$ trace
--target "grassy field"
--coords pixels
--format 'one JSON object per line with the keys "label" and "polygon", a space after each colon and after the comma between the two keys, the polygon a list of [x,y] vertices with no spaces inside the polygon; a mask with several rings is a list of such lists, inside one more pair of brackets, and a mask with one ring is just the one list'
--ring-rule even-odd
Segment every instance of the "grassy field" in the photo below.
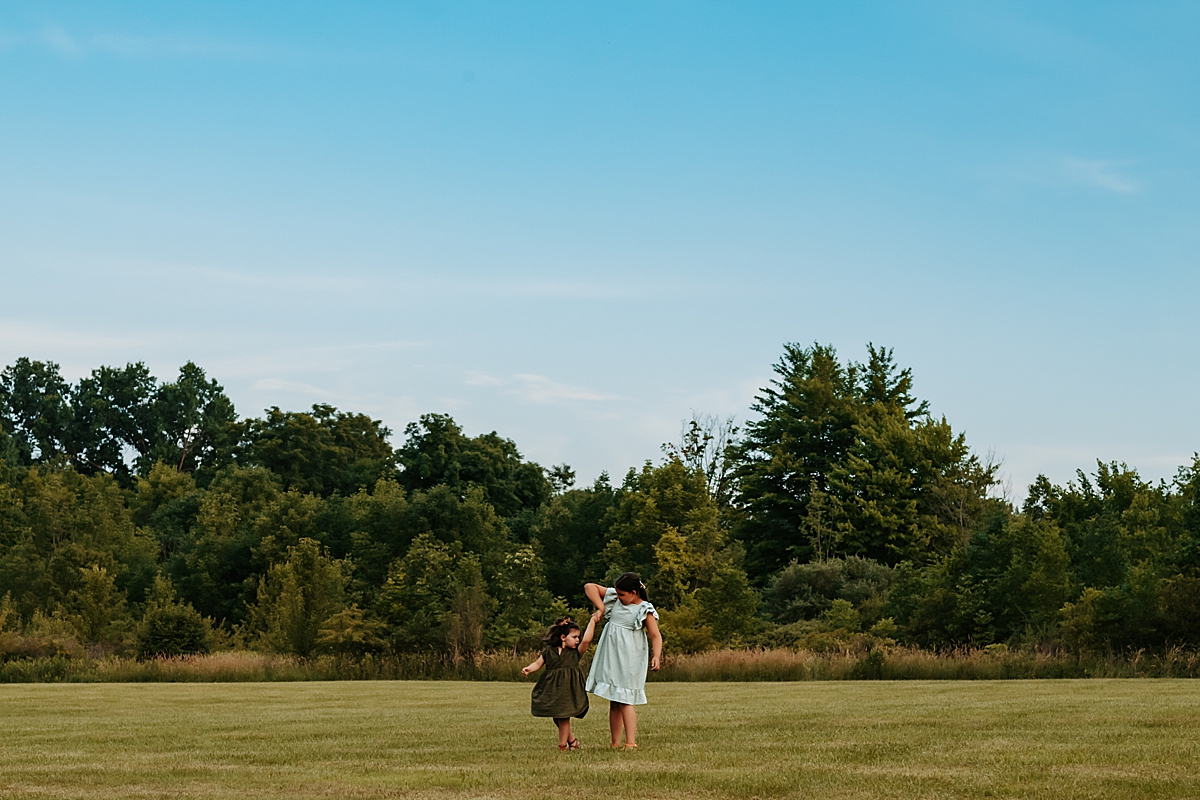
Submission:
{"label": "grassy field", "polygon": [[641,753],[608,752],[606,708],[598,703],[576,730],[586,749],[562,755],[553,745],[553,725],[528,716],[529,684],[445,682],[360,682],[207,684],[45,684],[0,686],[0,797],[148,797],[545,798],[576,795],[591,797],[1016,798],[1195,798],[1200,790],[1200,683],[1180,680],[1091,680],[1087,681],[945,682],[678,683],[653,685],[641,716]]}

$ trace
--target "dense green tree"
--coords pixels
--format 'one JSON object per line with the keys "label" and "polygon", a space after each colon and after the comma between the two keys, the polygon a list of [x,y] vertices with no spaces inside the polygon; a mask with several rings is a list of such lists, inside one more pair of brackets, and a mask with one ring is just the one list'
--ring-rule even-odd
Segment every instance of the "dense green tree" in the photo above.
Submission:
{"label": "dense green tree", "polygon": [[395,561],[379,594],[377,607],[380,617],[388,623],[394,647],[400,650],[426,650],[462,654],[475,648],[482,639],[484,626],[494,606],[494,601],[486,595],[478,556],[463,549],[461,541],[443,542],[426,532],[414,538],[404,557]]}
{"label": "dense green tree", "polygon": [[1078,481],[1059,488],[1040,476],[1031,488],[1023,509],[1031,518],[1051,520],[1064,531],[1071,560],[1071,575],[1077,591],[1086,586],[1100,588],[1120,585],[1131,567],[1140,562],[1151,561],[1166,569],[1180,542],[1187,538],[1177,497],[1172,496],[1166,485],[1149,486],[1134,471],[1123,465],[1098,463],[1094,480],[1079,470]]}
{"label": "dense green tree", "polygon": [[[668,629],[695,649],[708,637],[719,644],[733,644],[755,627],[754,617],[758,606],[758,594],[750,587],[743,564],[744,554],[739,544],[729,542],[727,529],[719,523],[719,508],[702,469],[687,466],[680,458],[670,458],[660,466],[644,465],[641,471],[630,471],[605,518],[607,540],[601,554],[606,569],[605,581],[612,581],[624,571],[635,571],[642,575],[654,604],[669,612],[682,612],[669,617]],[[708,622],[700,632],[688,621],[689,609],[698,609]],[[709,614],[710,610],[720,608],[720,614]]]}
{"label": "dense green tree", "polygon": [[0,487],[0,593],[12,592],[14,602],[26,620],[37,610],[48,614],[65,602],[70,592],[80,590],[84,578],[82,570],[100,566],[130,600],[139,603],[154,578],[156,547],[153,541],[134,526],[123,493],[110,475],[85,476],[68,468],[34,467],[9,475],[16,481]]}
{"label": "dense green tree", "polygon": [[[220,386],[189,362],[173,382],[159,383],[141,363],[99,368],[72,386],[52,364],[20,359],[0,373],[0,648],[23,656],[78,655],[84,646],[149,655],[199,652],[230,636],[288,652],[356,656],[389,648],[467,658],[483,647],[532,647],[546,620],[578,602],[584,580],[610,580],[630,568],[643,574],[673,653],[753,642],[778,646],[845,647],[857,637],[889,637],[935,648],[1001,642],[1090,652],[1200,644],[1200,455],[1169,483],[1149,484],[1124,465],[1106,464],[1062,487],[1039,477],[1020,513],[991,496],[996,465],[972,455],[964,437],[914,397],[911,371],[898,369],[889,350],[868,346],[867,363],[839,362],[832,348],[788,346],[741,442],[732,421],[694,416],[663,462],[632,470],[617,489],[605,477],[578,489],[569,466],[543,470],[496,433],[469,438],[448,415],[427,415],[406,429],[406,443],[394,454],[380,422],[320,405],[302,414],[270,409],[263,419],[239,421]],[[219,636],[205,615],[223,621]]]}
{"label": "dense green tree", "polygon": [[[293,489],[276,495],[262,507],[252,521],[254,543],[252,551],[255,566],[259,568],[282,561],[286,552],[298,545],[301,540],[308,539],[319,542],[323,547],[330,548],[328,532],[337,516],[338,504],[314,494],[303,494]],[[334,552],[335,556],[344,555],[344,552]]]}
{"label": "dense green tree", "polygon": [[763,595],[763,609],[770,620],[779,624],[789,624],[819,618],[831,608],[833,601],[840,599],[850,603],[869,624],[873,624],[881,615],[883,603],[893,582],[893,570],[872,560],[849,556],[842,558],[804,563],[794,562],[772,577]]}
{"label": "dense green tree", "polygon": [[329,405],[317,404],[308,412],[285,412],[276,407],[269,408],[263,418],[247,420],[244,424],[243,442],[239,455],[239,462],[268,469],[279,477],[285,489],[326,496],[336,492],[346,496],[394,472],[394,458],[388,439],[390,432],[381,422],[366,415],[341,412]]}
{"label": "dense green tree", "polygon": [[463,549],[479,556],[489,574],[494,574],[507,549],[508,533],[504,522],[487,502],[481,487],[471,486],[466,489],[465,496],[461,496],[448,487],[440,485],[426,491],[413,491],[408,501],[402,530],[405,544],[417,536],[427,534],[447,544],[460,544]]}
{"label": "dense green tree", "polygon": [[67,592],[62,605],[64,619],[76,629],[81,641],[121,646],[130,632],[130,618],[123,593],[118,590],[113,577],[106,568],[96,565],[79,569],[80,576],[74,587]]}
{"label": "dense green tree", "polygon": [[[116,476],[123,485],[128,485],[140,462],[147,472],[151,464],[146,462],[160,443],[161,437],[154,405],[157,382],[143,363],[130,363],[123,368],[100,367],[78,382],[71,395],[72,417],[69,438],[69,444],[73,458],[79,469],[89,474],[105,472]],[[136,452],[133,466],[126,462],[126,448]]]}
{"label": "dense green tree", "polygon": [[137,646],[139,654],[145,657],[162,656],[175,656],[209,652],[213,634],[210,625],[190,604],[179,600],[170,581],[160,576],[156,579],[137,630]]}
{"label": "dense green tree", "polygon": [[893,565],[905,560],[920,562],[937,555],[944,555],[965,542],[973,529],[995,503],[986,497],[995,480],[995,466],[982,464],[969,450],[962,434],[955,435],[947,422],[926,417],[915,421],[908,419],[899,407],[876,404],[864,407],[856,426],[857,440],[844,461],[833,467],[830,483],[834,503],[830,517],[838,529],[838,548],[842,553],[858,555]]}
{"label": "dense green tree", "polygon": [[162,461],[173,466],[179,471],[196,472],[206,481],[214,471],[228,461],[234,451],[239,433],[235,408],[219,383],[207,377],[204,370],[189,361],[181,368],[175,381],[161,384],[154,395],[154,411],[159,437],[153,449],[144,455],[139,465],[139,474],[144,474],[150,463]]}
{"label": "dense green tree", "polygon": [[542,560],[530,545],[517,545],[505,554],[497,572],[489,583],[490,594],[498,600],[496,612],[488,622],[484,639],[489,645],[509,647],[519,644],[536,647],[537,641],[545,629],[545,624],[553,599],[546,587],[545,570]]}
{"label": "dense green tree", "polygon": [[316,641],[316,652],[348,657],[360,657],[366,654],[382,652],[386,649],[386,626],[382,621],[369,617],[356,605],[351,605],[335,614],[325,621],[318,633]]}
{"label": "dense green tree", "polygon": [[182,471],[212,466],[232,449],[236,415],[233,406],[218,383],[208,380],[203,370],[190,362],[182,367],[177,381],[160,385],[141,361],[121,368],[100,367],[71,387],[61,376],[56,365],[22,358],[0,373],[0,427],[10,433],[19,464],[48,463],[57,458],[65,459],[84,474],[112,473],[126,487],[134,475],[146,475],[155,461],[164,460]]}
{"label": "dense green tree", "polygon": [[636,571],[646,579],[656,572],[656,546],[670,527],[687,536],[703,527],[707,532],[715,517],[715,505],[708,493],[703,473],[688,469],[679,459],[671,459],[657,467],[647,462],[640,471],[630,470],[605,521],[607,525],[607,539],[602,554],[607,570],[606,580],[613,580],[625,571]]}
{"label": "dense green tree", "polygon": [[70,387],[60,374],[58,365],[52,362],[41,362],[22,357],[0,373],[0,427],[8,434],[19,463],[24,465],[45,462],[67,454],[66,440],[71,423]]}
{"label": "dense green tree", "polygon": [[395,452],[401,468],[400,482],[408,491],[427,490],[443,484],[461,496],[472,485],[480,487],[486,500],[502,518],[516,517],[523,510],[537,510],[551,495],[551,485],[543,469],[536,464],[524,461],[514,442],[493,432],[472,438],[466,437],[456,422],[449,415],[428,414],[406,427],[404,444]]}
{"label": "dense green tree", "polygon": [[159,461],[153,465],[146,476],[136,478],[130,501],[133,522],[152,533],[159,546],[159,562],[166,562],[191,540],[193,525],[199,512],[203,492],[198,490],[192,474],[180,471]]}
{"label": "dense green tree", "polygon": [[548,590],[555,596],[562,597],[577,605],[586,605],[582,585],[605,575],[607,568],[598,558],[604,549],[608,528],[608,513],[616,501],[617,493],[610,483],[608,473],[603,473],[591,487],[566,491],[553,497],[542,509],[533,529],[535,544],[544,559]]}
{"label": "dense green tree", "polygon": [[739,486],[736,534],[746,542],[751,570],[762,580],[792,559],[826,558],[835,553],[858,555],[892,564],[904,559],[922,561],[960,545],[985,513],[996,469],[971,454],[962,435],[955,435],[946,421],[930,418],[927,404],[913,397],[911,370],[897,368],[891,350],[868,345],[868,363],[840,363],[832,347],[789,345],[775,369],[777,378],[760,394],[753,408],[761,418],[750,423],[740,449],[741,462],[735,473]]}
{"label": "dense green tree", "polygon": [[361,489],[346,500],[345,510],[348,520],[351,559],[354,565],[352,589],[367,608],[374,603],[375,595],[386,578],[388,568],[394,559],[404,554],[411,539],[407,518],[408,504],[405,490],[392,478],[381,478],[370,491]]}
{"label": "dense green tree", "polygon": [[966,546],[921,571],[906,563],[897,574],[897,583],[890,594],[888,612],[911,640],[924,645],[941,646],[1003,642],[1032,637],[1036,640],[1052,637],[1061,607],[1070,597],[1069,559],[1063,534],[1053,522],[997,513],[974,534]]}
{"label": "dense green tree", "polygon": [[316,649],[320,632],[327,622],[345,607],[343,564],[330,557],[329,552],[313,539],[302,538],[293,546],[287,548],[285,561],[272,565],[259,582],[256,602],[251,610],[249,624],[257,633],[262,644],[275,651],[307,656]]}
{"label": "dense green tree", "polygon": [[1151,486],[1125,465],[1098,463],[1094,477],[1078,472],[1078,480],[1064,487],[1054,486],[1042,477],[1032,486],[1024,508],[1027,516],[1052,522],[1064,530],[1070,563],[1072,601],[1062,609],[1063,638],[1067,645],[1080,651],[1127,647],[1145,647],[1166,642],[1192,642],[1200,638],[1200,625],[1186,612],[1200,601],[1194,553],[1196,537],[1190,510],[1195,473],[1182,469],[1173,486],[1163,483]]}
{"label": "dense green tree", "polygon": [[242,621],[254,599],[261,571],[266,565],[255,556],[261,541],[262,529],[255,524],[264,511],[276,501],[281,491],[279,478],[270,471],[262,468],[245,468],[234,465],[221,470],[199,498],[199,507],[186,539],[165,563],[166,573],[181,594],[205,616],[232,624]]}
{"label": "dense green tree", "polygon": [[801,530],[812,488],[828,493],[830,475],[835,465],[843,461],[856,440],[855,426],[860,402],[858,365],[842,366],[833,348],[816,344],[809,348],[788,344],[781,360],[773,366],[777,378],[761,391],[751,409],[761,417],[748,423],[735,474],[738,485],[737,503],[742,513],[736,531],[747,547],[747,561],[752,574],[765,577],[794,559],[808,560],[812,551]]}

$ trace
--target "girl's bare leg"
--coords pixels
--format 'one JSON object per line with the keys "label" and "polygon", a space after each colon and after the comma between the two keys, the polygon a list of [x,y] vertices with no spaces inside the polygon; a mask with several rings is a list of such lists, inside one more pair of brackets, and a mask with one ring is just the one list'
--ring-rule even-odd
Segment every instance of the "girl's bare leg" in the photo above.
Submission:
{"label": "girl's bare leg", "polygon": [[623,725],[623,709],[627,707],[625,704],[610,701],[610,710],[609,715],[611,739],[612,746],[615,747],[620,745],[621,730]]}
{"label": "girl's bare leg", "polygon": [[567,745],[571,738],[571,722],[569,718],[555,718],[554,721],[558,729],[558,743],[560,748]]}
{"label": "girl's bare leg", "polygon": [[636,706],[628,704],[621,707],[622,719],[625,731],[625,739],[626,745],[636,745],[637,723],[637,719]]}

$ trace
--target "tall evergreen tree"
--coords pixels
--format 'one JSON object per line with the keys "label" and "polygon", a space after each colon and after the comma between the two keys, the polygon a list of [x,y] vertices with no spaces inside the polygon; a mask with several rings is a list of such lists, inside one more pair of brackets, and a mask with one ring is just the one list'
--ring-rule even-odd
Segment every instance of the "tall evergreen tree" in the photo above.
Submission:
{"label": "tall evergreen tree", "polygon": [[860,368],[854,364],[842,366],[833,347],[816,344],[809,348],[788,344],[780,361],[774,365],[775,378],[761,391],[751,409],[761,417],[748,423],[740,453],[741,463],[735,473],[738,484],[737,504],[741,513],[735,533],[746,545],[748,569],[761,580],[793,559],[807,560],[812,552],[802,527],[812,489],[828,493],[834,467],[844,461],[857,439],[855,430],[861,401],[859,386]]}

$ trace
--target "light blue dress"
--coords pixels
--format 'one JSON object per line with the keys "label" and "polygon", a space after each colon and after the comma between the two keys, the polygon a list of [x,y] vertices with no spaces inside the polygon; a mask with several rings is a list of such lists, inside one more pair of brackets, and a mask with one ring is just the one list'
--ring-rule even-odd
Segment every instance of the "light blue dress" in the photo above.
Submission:
{"label": "light blue dress", "polygon": [[604,617],[606,621],[592,661],[586,685],[587,691],[611,701],[634,705],[647,703],[644,689],[649,661],[649,643],[644,627],[645,618],[652,613],[657,620],[659,614],[651,603],[644,601],[628,605],[618,602],[615,588],[609,588],[604,598]]}

